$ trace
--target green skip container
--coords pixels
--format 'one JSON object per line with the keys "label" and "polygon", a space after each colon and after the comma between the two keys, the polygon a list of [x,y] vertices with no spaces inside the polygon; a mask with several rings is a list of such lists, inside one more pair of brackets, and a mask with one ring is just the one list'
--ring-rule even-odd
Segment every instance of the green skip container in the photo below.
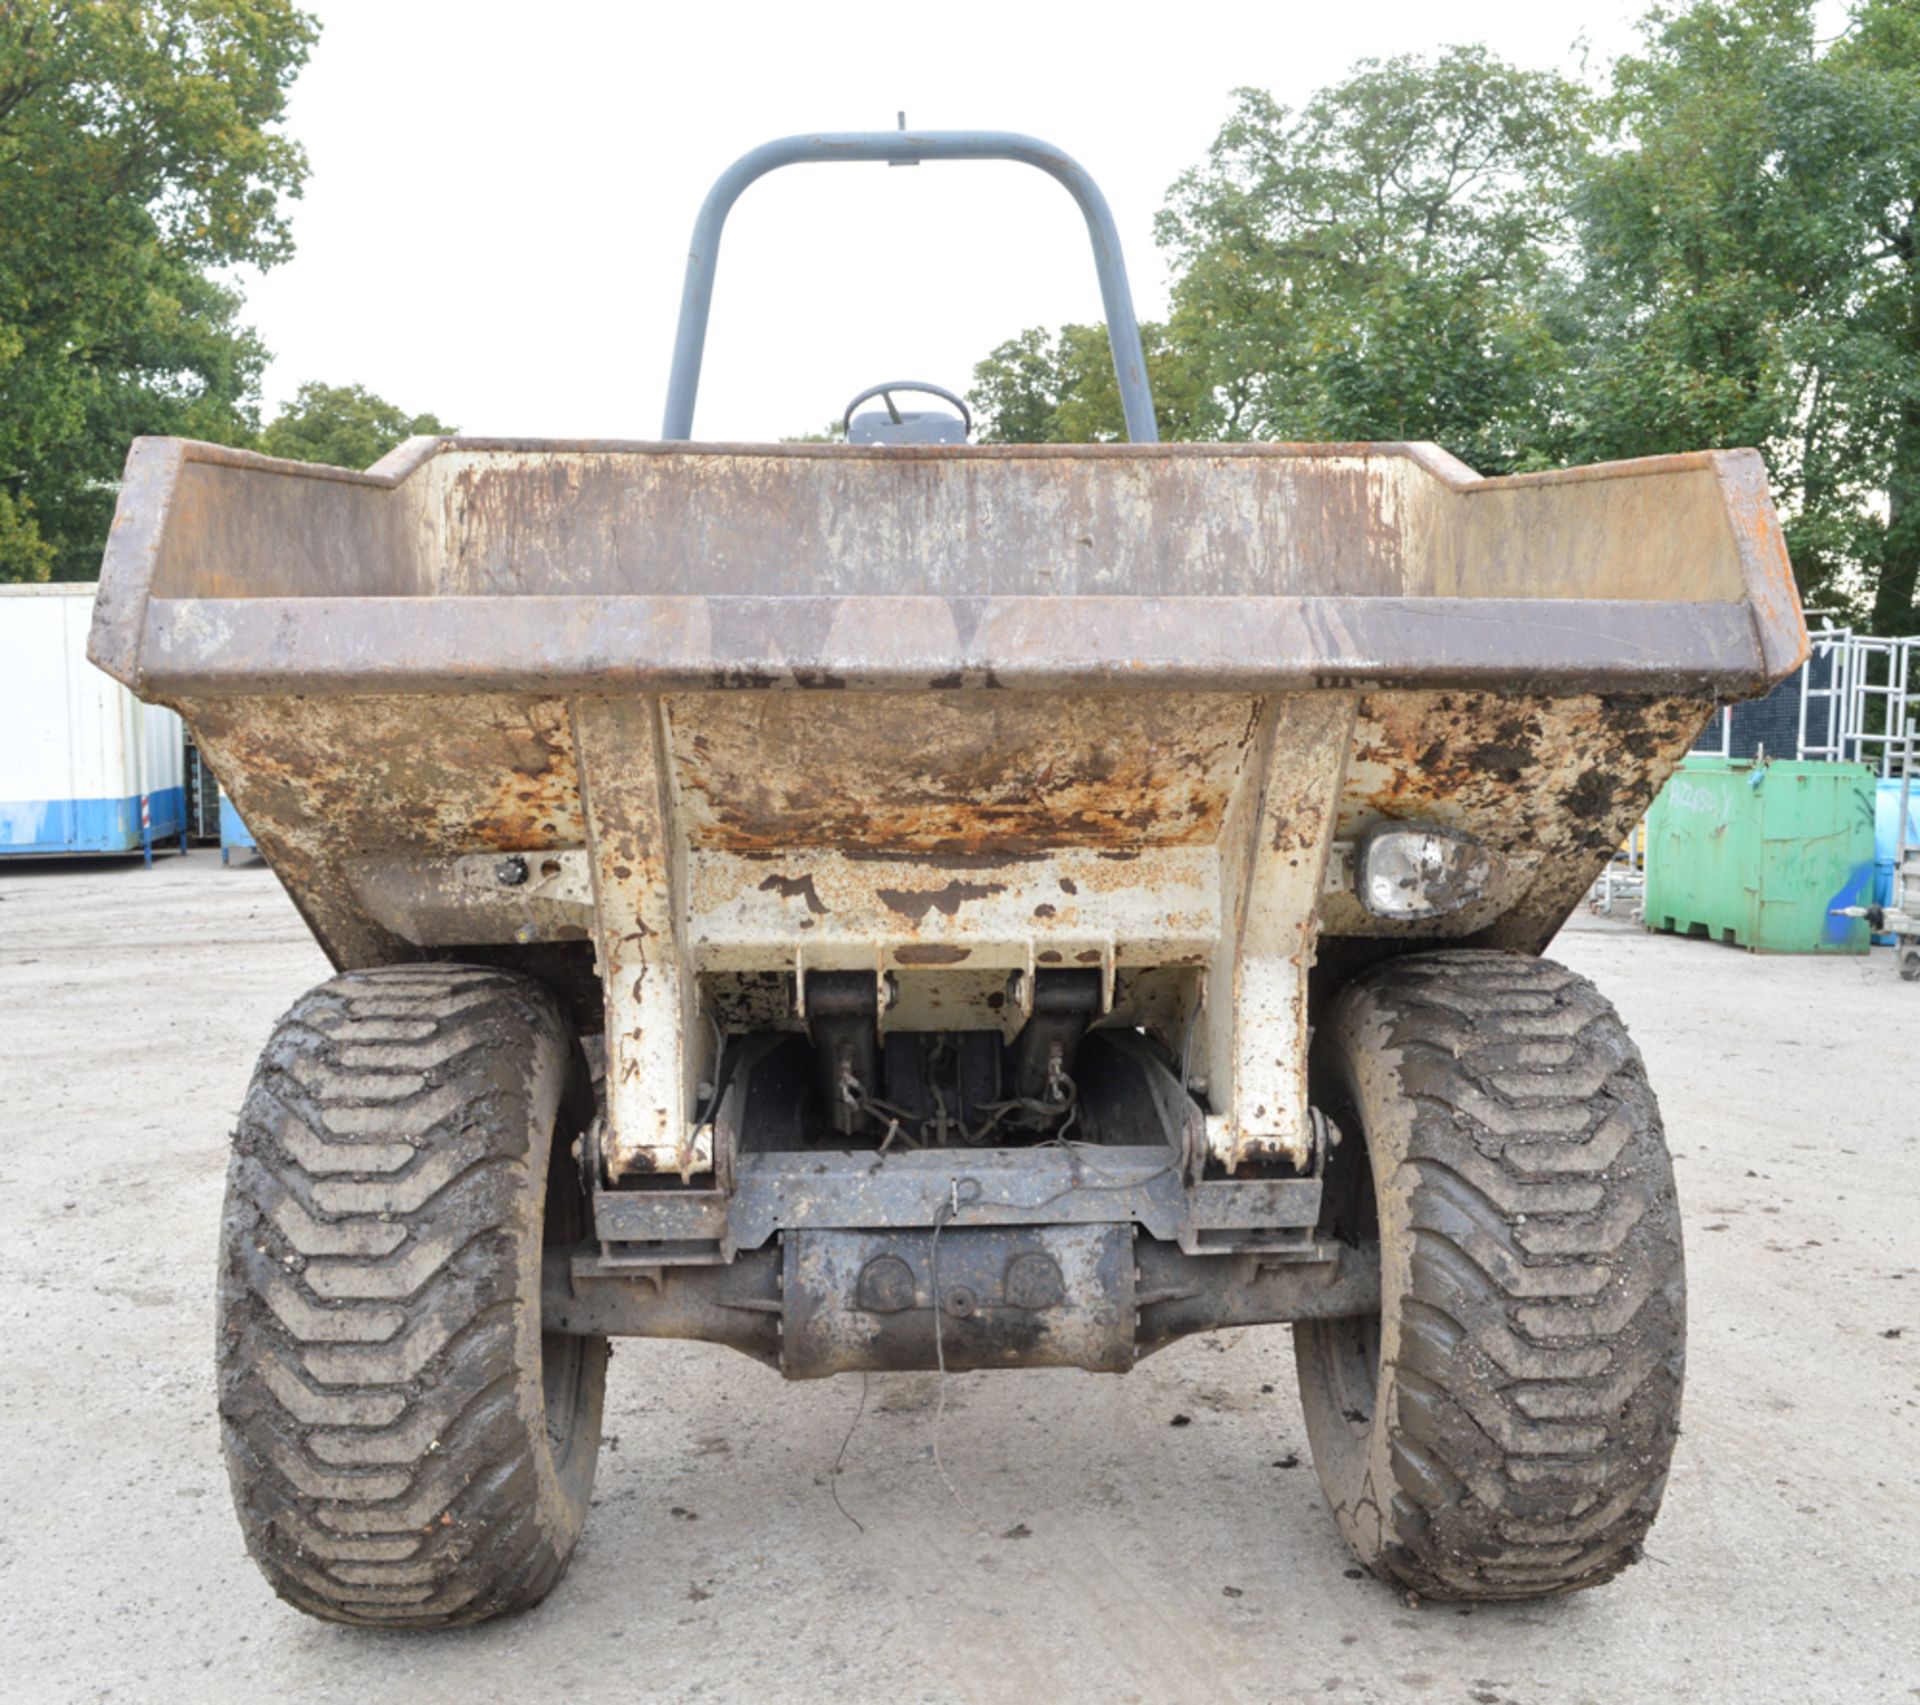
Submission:
{"label": "green skip container", "polygon": [[1649,930],[1706,938],[1770,954],[1866,954],[1871,946],[1867,923],[1831,915],[1835,908],[1870,903],[1874,869],[1874,775],[1867,765],[1852,763],[1741,760],[1693,757],[1668,781],[1649,812],[1644,917]]}

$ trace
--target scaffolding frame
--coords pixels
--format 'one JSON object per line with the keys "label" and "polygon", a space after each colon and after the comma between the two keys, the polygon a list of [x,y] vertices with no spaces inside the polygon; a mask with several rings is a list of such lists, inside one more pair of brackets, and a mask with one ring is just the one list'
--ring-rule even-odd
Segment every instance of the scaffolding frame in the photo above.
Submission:
{"label": "scaffolding frame", "polygon": [[[1904,773],[1913,747],[1912,737],[1920,723],[1920,635],[1889,637],[1862,634],[1824,618],[1820,627],[1811,630],[1812,656],[1801,674],[1798,756],[1803,759],[1868,762],[1883,779]],[[1832,668],[1826,686],[1811,685],[1811,658],[1829,659]],[[1871,710],[1879,706],[1878,727]]]}

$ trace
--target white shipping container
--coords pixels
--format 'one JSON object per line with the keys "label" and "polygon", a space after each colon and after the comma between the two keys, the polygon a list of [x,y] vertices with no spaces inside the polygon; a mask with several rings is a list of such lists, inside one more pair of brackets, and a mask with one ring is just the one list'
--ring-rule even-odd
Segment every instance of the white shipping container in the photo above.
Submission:
{"label": "white shipping container", "polygon": [[186,819],[183,728],[174,711],[142,704],[84,656],[96,589],[90,582],[0,586],[0,856],[123,853],[185,835]]}

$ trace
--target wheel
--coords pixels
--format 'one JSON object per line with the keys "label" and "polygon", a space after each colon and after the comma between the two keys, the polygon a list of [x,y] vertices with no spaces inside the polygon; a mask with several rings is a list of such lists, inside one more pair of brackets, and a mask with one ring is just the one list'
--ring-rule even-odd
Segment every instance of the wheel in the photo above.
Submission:
{"label": "wheel", "polygon": [[223,1438],[236,1505],[249,1550],[279,1595],[312,1615],[347,1623],[417,1628],[478,1621],[537,1604],[561,1576],[585,1520],[599,1440],[607,1355],[605,1341],[541,1334],[540,1279],[543,1245],[568,1245],[584,1235],[589,1208],[569,1148],[594,1111],[585,1057],[550,996],[527,979],[483,968],[425,965],[346,973],[305,995],[277,1027],[257,1066],[235,1139],[224,1218],[218,1356]]}
{"label": "wheel", "polygon": [[1920,981],[1920,947],[1903,947],[1899,963],[1899,974],[1903,980]]}
{"label": "wheel", "polygon": [[1461,950],[1400,959],[1363,976],[1338,995],[1314,1045],[1314,1098],[1345,1135],[1327,1168],[1326,1227],[1337,1237],[1380,1240],[1383,1302],[1373,1317],[1296,1324],[1296,1359],[1312,1454],[1338,1528],[1368,1571],[1425,1598],[1464,1601],[1528,1598],[1599,1585],[1634,1561],[1659,1506],[1678,1429],[1684,1354],[1684,1279],[1678,1205],[1656,1104],[1625,1026],[1590,982],[1550,962]]}

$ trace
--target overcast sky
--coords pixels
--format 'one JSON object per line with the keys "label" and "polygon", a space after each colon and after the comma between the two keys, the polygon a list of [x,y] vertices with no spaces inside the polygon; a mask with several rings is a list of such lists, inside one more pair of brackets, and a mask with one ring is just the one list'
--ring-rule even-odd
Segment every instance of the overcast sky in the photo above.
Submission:
{"label": "overcast sky", "polygon": [[[270,409],[306,380],[361,383],[411,410],[432,410],[472,434],[648,438],[658,434],[688,234],[703,193],[732,158],[772,136],[824,129],[891,128],[903,108],[912,128],[996,128],[1031,132],[1073,153],[1103,186],[1117,216],[1143,318],[1164,312],[1167,278],[1150,227],[1170,183],[1203,155],[1238,85],[1262,86],[1293,105],[1361,59],[1478,40],[1519,64],[1577,72],[1576,37],[1600,64],[1631,42],[1642,4],[1370,0],[1365,4],[1104,4],[800,0],[683,5],[394,0],[305,0],[324,32],[292,95],[287,128],[307,147],[313,172],[293,215],[297,257],[266,276],[244,278],[251,319],[276,357],[265,381]],[[1024,165],[956,162],[903,170],[844,164],[787,167],[745,192],[727,225],[695,431],[702,438],[766,439],[819,428],[867,383],[911,376],[966,390],[975,360],[1025,327],[1100,318],[1084,225],[1062,188]]]}

